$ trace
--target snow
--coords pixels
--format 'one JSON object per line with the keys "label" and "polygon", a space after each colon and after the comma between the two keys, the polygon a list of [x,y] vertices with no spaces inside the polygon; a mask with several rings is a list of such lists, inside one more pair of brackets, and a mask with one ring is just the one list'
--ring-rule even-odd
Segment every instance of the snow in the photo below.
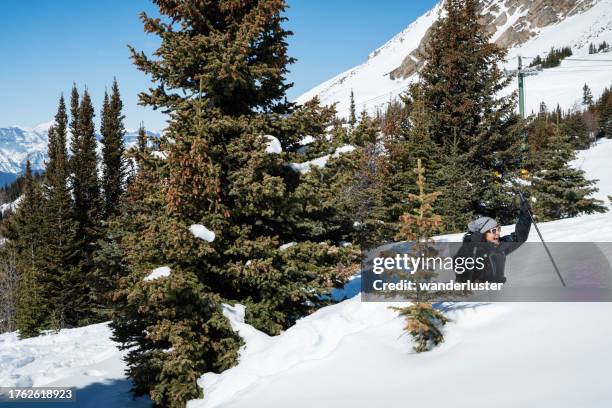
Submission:
{"label": "snow", "polygon": [[[189,408],[273,407],[403,407],[407,405],[441,407],[502,407],[535,406],[562,408],[606,406],[612,397],[608,379],[612,356],[609,350],[612,327],[609,323],[612,307],[611,303],[460,303],[440,305],[452,320],[445,328],[446,341],[428,353],[414,354],[410,337],[402,330],[405,323],[386,303],[367,303],[359,301],[360,280],[357,276],[331,294],[334,299],[349,298],[340,303],[320,309],[277,336],[269,336],[244,322],[245,308],[239,304],[222,306],[224,314],[245,342],[238,365],[220,374],[206,373],[198,380],[206,399],[189,401]],[[19,340],[16,333],[0,334],[0,386],[75,386],[79,407],[150,407],[148,398],[132,399],[125,373],[124,352],[117,349],[107,323],[51,333],[31,339]],[[612,59],[611,53],[588,55],[588,43],[612,42],[612,0],[600,0],[593,8],[540,31],[538,36],[516,49],[510,50],[508,68],[516,66],[516,56],[532,57],[547,52],[551,46],[571,45],[574,51],[572,58],[589,61],[564,60],[560,67],[526,78],[527,112],[537,109],[541,100],[552,108],[559,102],[563,108],[570,108],[580,100],[582,84],[588,83],[596,98],[610,84],[611,68],[599,59]],[[439,5],[370,55],[365,63],[326,82],[299,98],[299,102],[318,94],[326,104],[339,100],[340,115],[348,113],[349,90],[354,89],[359,110],[380,105],[404,90],[414,78],[392,81],[388,76],[416,46],[437,15]],[[544,236],[549,242],[612,242],[612,216],[610,212],[538,224]],[[6,144],[0,143],[0,170],[20,171],[23,160],[36,154],[42,164],[46,155],[46,135],[40,126],[35,129],[0,128]],[[598,179],[599,192],[595,196],[610,206],[607,196],[612,194],[610,163],[612,140],[602,140],[589,150],[580,152],[573,165],[586,171],[587,177]],[[353,146],[342,146],[332,153],[304,163],[289,163],[297,171],[305,173],[313,166],[324,167],[330,158],[353,150]],[[188,228],[194,236],[212,243],[215,233],[197,223]],[[170,276],[169,266],[154,269],[145,281]],[[266,151],[275,154],[282,152],[270,138]],[[441,240],[460,240],[461,234],[437,237]],[[304,146],[315,140],[306,135],[300,144]],[[528,241],[540,240],[533,228]],[[503,226],[504,233],[512,231],[513,226]]]}
{"label": "snow", "polygon": [[39,133],[43,133],[48,132],[49,128],[54,125],[55,125],[55,120],[50,120],[52,121],[42,123],[36,126],[32,129],[33,131]]}
{"label": "snow", "polygon": [[[539,29],[531,28],[537,35],[518,47],[510,48],[504,68],[514,71],[517,67],[517,56],[521,55],[526,65],[537,55],[543,56],[553,47],[572,46],[573,54],[568,60],[564,60],[560,67],[544,70],[541,74],[525,77],[525,103],[526,113],[537,112],[542,101],[551,109],[559,103],[563,109],[570,109],[580,105],[584,82],[589,85],[595,98],[599,97],[605,88],[612,86],[612,52],[588,55],[588,47],[591,42],[597,45],[604,41],[612,44],[612,0],[600,0],[585,12],[568,17],[556,24]],[[354,92],[357,111],[366,110],[372,113],[405,91],[410,83],[418,79],[416,74],[404,79],[391,80],[389,73],[401,65],[404,58],[417,48],[426,31],[437,18],[440,7],[439,2],[434,8],[411,24],[381,47],[370,54],[365,62],[326,81],[297,98],[295,102],[304,103],[317,95],[325,106],[336,102],[339,116],[348,117],[351,90]],[[493,37],[493,41],[528,11],[519,9],[509,16],[506,24],[498,28]],[[496,5],[501,6],[498,14],[509,12],[502,1],[491,1],[489,7]],[[518,89],[516,80],[500,94],[506,95]],[[569,59],[584,59],[588,61],[573,61]]]}
{"label": "snow", "polygon": [[20,202],[21,202],[23,196],[19,196],[17,199],[11,202],[1,204],[0,207],[0,214],[4,216],[5,212],[10,211],[15,212],[18,207]]}
{"label": "snow", "polygon": [[600,139],[592,149],[580,151],[576,160],[572,163],[574,167],[578,168],[586,172],[587,179],[598,179],[597,186],[600,190],[592,196],[602,200],[609,205],[608,195],[612,195],[612,172],[605,170],[609,168],[608,162],[612,156],[612,139]]}
{"label": "snow", "polygon": [[265,136],[268,140],[266,150],[267,153],[274,154],[279,154],[283,152],[282,147],[280,142],[279,139],[274,136],[270,135],[265,135]]}
{"label": "snow", "polygon": [[190,232],[197,238],[199,238],[208,242],[213,242],[215,239],[215,233],[204,226],[199,224],[194,224],[189,227]]}
{"label": "snow", "polygon": [[167,277],[170,276],[171,269],[166,266],[162,266],[164,267],[159,267],[153,270],[148,276],[144,278],[144,281],[150,281],[158,279],[163,277]]}
{"label": "snow", "polygon": [[154,157],[162,160],[166,160],[167,158],[167,153],[164,151],[151,151],[151,155]]}
{"label": "snow", "polygon": [[285,250],[297,244],[295,243],[297,242],[291,242],[284,244],[279,247],[280,251]]}
{"label": "snow", "polygon": [[293,170],[304,174],[309,172],[312,166],[322,168],[326,166],[328,161],[329,161],[330,157],[336,158],[341,154],[350,152],[356,149],[351,145],[345,145],[336,149],[333,154],[329,155],[325,155],[312,160],[300,163],[290,163],[288,164]]}
{"label": "snow", "polygon": [[[150,407],[151,403],[147,397],[133,400],[129,390],[132,384],[125,377],[124,371],[126,366],[122,359],[125,354],[117,349],[117,344],[110,339],[112,333],[106,322],[75,329],[65,329],[53,334],[49,334],[29,339],[19,340],[16,333],[0,334],[0,385],[7,387],[47,386],[51,387],[70,386],[76,388],[77,407]],[[21,404],[18,406],[30,406]]]}
{"label": "snow", "polygon": [[304,146],[305,146],[312,143],[316,140],[313,136],[309,135],[306,135],[299,141],[299,145]]}
{"label": "snow", "polygon": [[341,154],[343,153],[347,153],[351,152],[355,150],[355,147],[351,145],[344,145],[344,146],[337,148],[333,156],[333,157],[337,157]]}
{"label": "snow", "polygon": [[[206,373],[199,381],[207,398],[189,402],[188,408],[237,407],[255,408],[332,406],[361,407],[405,407],[409,398],[411,406],[489,407],[494,400],[496,407],[536,406],[564,407],[599,406],[612,397],[608,382],[608,367],[612,360],[607,339],[612,333],[612,328],[601,319],[611,310],[608,304],[540,304],[520,303],[476,304],[460,303],[447,306],[447,314],[452,320],[446,327],[446,341],[431,352],[416,355],[412,350],[409,337],[403,333],[404,320],[385,303],[362,303],[357,297],[323,309],[299,322],[278,337],[265,338],[254,332],[240,331],[248,350],[252,340],[259,350],[243,356],[239,365],[219,375]],[[588,353],[580,349],[588,341]]]}
{"label": "snow", "polygon": [[[333,299],[351,298],[338,304],[323,308],[298,322],[279,336],[271,337],[244,323],[243,315],[232,323],[246,343],[237,366],[220,374],[206,373],[198,380],[206,399],[190,401],[188,408],[278,407],[349,406],[354,408],[371,406],[404,407],[409,394],[411,406],[489,407],[494,400],[496,407],[539,406],[561,407],[598,406],[612,398],[612,392],[607,383],[608,367],[612,362],[608,339],[612,332],[612,327],[606,323],[612,310],[611,303],[460,303],[441,305],[451,321],[445,328],[445,342],[428,353],[414,354],[409,336],[403,330],[405,323],[389,306],[402,304],[360,302],[360,280],[355,276],[342,290],[334,290]],[[586,241],[612,241],[612,213],[584,216],[538,224],[549,242]],[[589,150],[580,152],[574,166],[584,168],[589,178],[599,178],[600,197],[612,194],[612,177],[609,173],[608,159],[612,153],[612,140],[602,140]],[[439,240],[460,241],[462,234],[439,236]],[[528,241],[538,241],[537,234],[533,228]],[[513,226],[503,226],[504,233],[512,231]],[[588,352],[583,351],[584,342],[588,343]],[[566,374],[580,372],[580,376]]]}
{"label": "snow", "polygon": [[[332,294],[334,299],[349,299],[317,311],[277,336],[269,336],[244,322],[245,308],[241,305],[223,305],[224,314],[245,342],[238,365],[220,374],[206,373],[197,381],[204,389],[205,399],[189,401],[189,408],[238,407],[256,408],[333,406],[368,407],[406,407],[407,397],[414,406],[490,407],[493,400],[496,407],[537,406],[564,408],[604,406],[612,397],[608,379],[612,358],[609,348],[612,327],[608,322],[612,307],[611,303],[460,303],[441,305],[452,320],[445,328],[446,341],[426,354],[414,354],[409,336],[403,331],[404,321],[385,303],[364,303],[359,299],[360,281],[358,275]],[[99,324],[19,341],[16,333],[0,334],[0,384],[7,386],[75,386],[78,406],[97,407],[118,406],[130,408],[151,405],[145,397],[133,401],[125,374],[124,353],[117,349],[107,324]],[[551,241],[612,241],[612,213],[584,216],[540,224],[543,235]],[[612,193],[612,178],[609,171],[612,140],[602,140],[589,150],[580,152],[574,165],[583,168],[589,178],[598,178],[601,197]],[[460,233],[438,239],[460,239]],[[533,229],[529,241],[539,239]]]}
{"label": "snow", "polygon": [[306,162],[300,163],[290,163],[289,166],[294,170],[303,174],[308,173],[312,166],[321,168],[324,167],[329,159],[330,155],[326,155]]}

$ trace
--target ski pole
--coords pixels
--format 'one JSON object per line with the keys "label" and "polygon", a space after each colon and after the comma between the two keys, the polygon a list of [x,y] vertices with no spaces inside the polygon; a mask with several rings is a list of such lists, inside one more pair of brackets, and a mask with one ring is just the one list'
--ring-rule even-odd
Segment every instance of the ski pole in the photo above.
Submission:
{"label": "ski pole", "polygon": [[528,204],[522,192],[519,192],[519,196],[522,202],[527,203],[527,211],[534,226],[544,247],[559,278],[563,286],[566,287],[566,284],[555,262],[553,257],[546,244],[536,222],[535,221]]}

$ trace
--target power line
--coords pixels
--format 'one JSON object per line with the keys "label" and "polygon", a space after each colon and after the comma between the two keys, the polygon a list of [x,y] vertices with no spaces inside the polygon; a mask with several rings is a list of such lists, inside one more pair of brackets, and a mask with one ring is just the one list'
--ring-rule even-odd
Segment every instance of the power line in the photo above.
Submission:
{"label": "power line", "polygon": [[[540,72],[553,73],[589,72],[607,72],[612,71],[612,69],[582,69],[585,68],[605,68],[609,67],[612,68],[612,65],[604,64],[599,65],[594,65],[570,67],[561,67],[549,68]],[[408,89],[408,84],[393,88],[386,92],[355,103],[355,107],[362,107],[386,98],[392,99],[395,92]],[[575,59],[574,59],[566,58],[564,60],[572,61],[595,62],[612,62],[612,60]],[[347,111],[351,108],[345,108],[338,111],[338,113]],[[527,57],[522,56],[522,58],[533,59],[536,57]]]}
{"label": "power line", "polygon": [[612,64],[601,64],[597,65],[582,65],[578,66],[562,67],[555,67],[551,69],[567,69],[580,68],[607,67],[612,67]]}
{"label": "power line", "polygon": [[579,69],[571,70],[573,69],[568,69],[566,70],[556,70],[544,71],[547,73],[563,73],[582,72],[611,72],[612,70],[612,69],[602,69],[598,70],[594,69]]}
{"label": "power line", "polygon": [[570,58],[566,58],[562,60],[570,61],[574,61],[593,62],[612,62],[612,59],[584,59]]}

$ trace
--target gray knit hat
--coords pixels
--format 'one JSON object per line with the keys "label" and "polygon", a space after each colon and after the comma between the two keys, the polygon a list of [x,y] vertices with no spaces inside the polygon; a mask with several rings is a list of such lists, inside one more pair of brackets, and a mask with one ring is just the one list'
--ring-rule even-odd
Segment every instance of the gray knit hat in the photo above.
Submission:
{"label": "gray knit hat", "polygon": [[484,233],[498,226],[498,223],[493,218],[487,217],[480,217],[468,224],[468,228],[470,232],[477,232]]}

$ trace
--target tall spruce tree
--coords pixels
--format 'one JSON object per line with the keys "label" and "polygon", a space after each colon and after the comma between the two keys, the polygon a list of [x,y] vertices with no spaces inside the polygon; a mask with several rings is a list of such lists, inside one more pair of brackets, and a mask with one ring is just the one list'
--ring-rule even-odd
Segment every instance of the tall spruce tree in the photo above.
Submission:
{"label": "tall spruce tree", "polygon": [[612,89],[605,88],[597,104],[597,110],[599,118],[600,133],[608,139],[612,138]]}
{"label": "tall spruce tree", "polygon": [[457,137],[454,134],[452,139],[446,140],[441,150],[444,153],[433,170],[435,171],[433,179],[440,187],[441,196],[435,208],[441,213],[445,215],[445,221],[441,227],[441,230],[446,233],[453,233],[465,231],[465,227],[474,217],[470,204],[473,191],[470,182],[475,176],[475,171],[467,159],[468,153],[460,151],[459,142]]}
{"label": "tall spruce tree", "polygon": [[118,84],[115,78],[112,86],[110,100],[106,92],[102,110],[101,117],[102,168],[103,172],[101,182],[101,186],[103,191],[104,211],[105,218],[115,214],[118,208],[118,203],[124,188],[125,165],[124,160],[124,134],[125,132],[123,122],[124,116],[122,113],[123,104],[120,95]]}
{"label": "tall spruce tree", "polygon": [[[464,210],[494,217],[502,222],[511,220],[515,215],[509,190],[523,161],[521,145],[522,123],[514,111],[516,95],[501,97],[496,96],[512,81],[499,67],[499,63],[505,59],[506,51],[490,41],[491,37],[480,22],[477,0],[449,0],[444,2],[445,15],[433,27],[425,49],[426,63],[420,74],[419,91],[430,115],[431,137],[438,146],[455,146],[459,155],[472,169],[469,180],[471,187],[464,198],[470,205]],[[457,143],[447,143],[456,137]],[[442,197],[441,202],[450,198]]]}
{"label": "tall spruce tree", "polygon": [[[286,55],[288,32],[281,26],[285,4],[282,0],[208,2],[156,0],[161,12],[173,22],[168,24],[142,14],[146,31],[160,35],[162,42],[154,60],[133,50],[135,65],[158,81],[157,87],[141,96],[141,103],[168,111],[171,118],[160,145],[166,159],[154,159],[155,164],[134,187],[143,182],[141,212],[132,212],[126,226],[135,226],[120,239],[129,274],[121,279],[115,300],[118,307],[113,325],[115,336],[129,351],[127,359],[136,394],[148,393],[159,406],[182,407],[187,399],[202,396],[195,379],[205,371],[222,371],[235,363],[240,342],[222,313],[221,301],[244,303],[247,322],[273,335],[324,304],[332,287],[342,283],[348,270],[348,255],[354,251],[337,245],[338,231],[326,229],[327,223],[316,218],[323,214],[315,171],[302,176],[284,163],[287,152],[269,149],[268,143],[276,138],[282,147],[298,151],[297,137],[285,123],[291,107],[285,100],[287,65],[294,60]],[[142,280],[160,265],[170,268],[171,278]]]}
{"label": "tall spruce tree", "polygon": [[44,185],[46,202],[46,210],[43,224],[46,244],[44,273],[42,279],[45,284],[46,296],[50,303],[50,312],[53,316],[52,320],[61,328],[78,324],[73,315],[74,306],[66,288],[70,288],[74,284],[73,279],[78,262],[77,254],[76,225],[73,217],[71,193],[69,185],[69,175],[67,141],[68,119],[64,99],[61,95],[59,102],[54,125],[49,131],[48,155],[49,159],[46,168]]}
{"label": "tall spruce tree", "polygon": [[45,242],[42,227],[45,212],[43,196],[40,186],[33,178],[30,163],[28,159],[26,166],[23,194],[17,211],[10,219],[4,232],[7,239],[7,246],[16,252],[16,266],[18,277],[15,324],[21,338],[36,336],[43,330],[49,328],[50,320],[46,291],[42,277],[44,265]]}
{"label": "tall spruce tree", "polygon": [[357,121],[356,114],[356,110],[353,90],[351,89],[350,97],[349,116],[349,124],[352,130],[354,128]]}
{"label": "tall spruce tree", "polygon": [[90,235],[94,234],[101,216],[101,199],[97,168],[96,139],[94,123],[94,110],[89,93],[85,90],[81,99],[78,110],[77,127],[77,136],[72,148],[73,173],[72,177],[75,200],[75,216],[78,222],[79,235],[88,237],[91,243]]}
{"label": "tall spruce tree", "polygon": [[140,153],[144,153],[147,147],[147,136],[144,124],[141,123],[138,130],[137,141],[137,151]]}
{"label": "tall spruce tree", "polygon": [[585,83],[583,87],[583,97],[582,104],[588,107],[592,105],[593,103],[593,97],[592,92],[589,86]]}
{"label": "tall spruce tree", "polygon": [[67,289],[68,295],[72,301],[71,318],[77,325],[85,324],[94,320],[91,302],[91,289],[88,280],[93,270],[93,259],[96,247],[96,243],[100,237],[101,229],[102,202],[97,171],[96,137],[94,123],[94,111],[88,91],[84,91],[79,103],[78,93],[74,87],[71,99],[71,112],[73,116],[71,122],[72,137],[70,165],[73,200],[73,212],[76,225],[78,267],[74,269],[71,279],[72,285]]}

